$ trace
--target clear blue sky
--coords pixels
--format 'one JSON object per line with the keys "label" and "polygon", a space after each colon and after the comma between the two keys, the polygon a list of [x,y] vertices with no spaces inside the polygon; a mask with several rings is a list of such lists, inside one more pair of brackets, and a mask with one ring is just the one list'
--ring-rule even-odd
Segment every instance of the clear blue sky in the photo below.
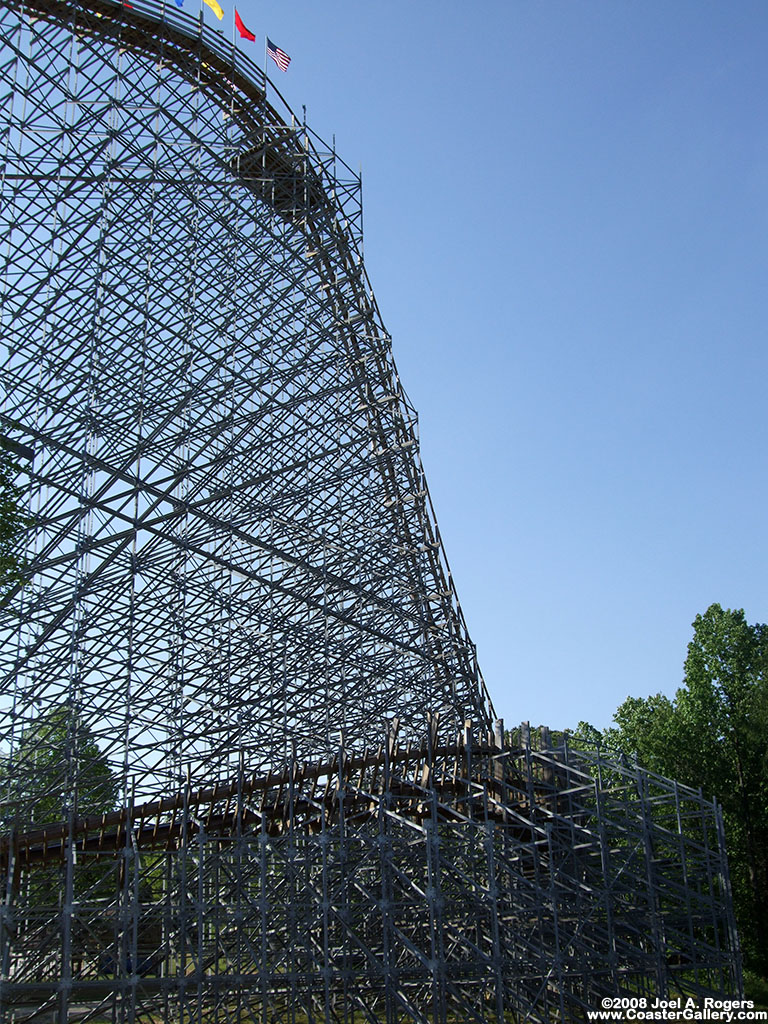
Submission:
{"label": "clear blue sky", "polygon": [[295,111],[306,103],[309,123],[353,165],[363,164],[367,265],[405,386],[420,414],[423,461],[461,601],[497,711],[511,724],[526,719],[565,728],[585,717],[602,728],[625,696],[674,691],[679,684],[693,617],[714,602],[745,609],[749,621],[768,621],[766,423],[768,352],[768,4],[765,0],[387,0],[239,0],[238,10],[260,39],[253,56],[262,61],[264,32],[294,58],[288,74],[269,69]]}

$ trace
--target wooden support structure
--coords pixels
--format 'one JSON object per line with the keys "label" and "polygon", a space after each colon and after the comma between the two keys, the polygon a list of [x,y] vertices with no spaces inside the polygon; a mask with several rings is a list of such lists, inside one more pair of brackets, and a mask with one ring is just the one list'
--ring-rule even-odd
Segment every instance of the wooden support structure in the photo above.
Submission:
{"label": "wooden support structure", "polygon": [[739,993],[740,979],[722,832],[714,807],[694,792],[526,726],[513,744],[496,718],[457,597],[420,460],[416,413],[403,387],[363,263],[361,177],[289,110],[261,69],[195,13],[163,0],[0,0],[0,140],[0,279],[4,400],[0,441],[18,455],[29,500],[28,577],[0,606],[0,910],[0,1024],[58,1020],[121,1024],[385,1024],[578,1020],[604,995]]}

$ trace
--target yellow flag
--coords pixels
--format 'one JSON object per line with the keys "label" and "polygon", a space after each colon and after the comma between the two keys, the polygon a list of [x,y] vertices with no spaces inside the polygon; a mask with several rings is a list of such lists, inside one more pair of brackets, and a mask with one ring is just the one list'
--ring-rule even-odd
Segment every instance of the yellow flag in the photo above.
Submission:
{"label": "yellow flag", "polygon": [[214,13],[219,20],[223,20],[223,15],[224,13],[222,8],[216,0],[205,0],[205,2]]}

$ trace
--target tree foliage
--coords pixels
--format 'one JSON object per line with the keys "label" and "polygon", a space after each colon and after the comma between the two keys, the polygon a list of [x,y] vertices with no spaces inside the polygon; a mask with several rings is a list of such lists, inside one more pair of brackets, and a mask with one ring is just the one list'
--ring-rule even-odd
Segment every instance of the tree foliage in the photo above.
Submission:
{"label": "tree foliage", "polygon": [[715,603],[695,619],[684,670],[684,683],[672,700],[660,694],[644,698],[628,697],[614,714],[615,726],[605,731],[604,742],[637,758],[641,765],[701,790],[722,805],[736,909],[747,963],[765,975],[768,971],[768,742],[768,627],[763,624],[749,625],[742,610],[728,610]]}
{"label": "tree foliage", "polygon": [[16,482],[19,467],[8,448],[9,442],[0,436],[0,600],[12,586],[22,581],[22,573],[24,562],[21,546],[24,531],[27,525],[27,519],[22,510],[22,492]]}
{"label": "tree foliage", "polygon": [[[105,813],[117,808],[119,785],[106,757],[99,748],[92,730],[71,704],[62,704],[52,708],[26,727],[15,749],[0,766],[0,828],[24,831],[30,828],[67,821],[70,815],[83,816]],[[21,905],[37,908],[54,905],[62,898],[65,868],[61,863],[37,868],[31,874],[19,898]],[[114,881],[102,865],[95,861],[78,864],[74,879],[74,892],[78,897],[88,893],[91,899],[109,898],[114,890]]]}
{"label": "tree foliage", "polygon": [[65,704],[53,708],[30,724],[21,736],[16,751],[3,767],[3,789],[7,795],[5,819],[21,828],[64,821],[71,810],[78,816],[100,814],[115,809],[118,792],[118,783],[105,755],[100,751],[92,731],[77,712]]}

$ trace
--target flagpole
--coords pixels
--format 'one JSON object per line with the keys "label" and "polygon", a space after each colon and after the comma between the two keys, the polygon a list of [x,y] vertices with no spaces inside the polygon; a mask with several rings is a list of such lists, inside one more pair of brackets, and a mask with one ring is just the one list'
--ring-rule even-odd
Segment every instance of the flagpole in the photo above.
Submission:
{"label": "flagpole", "polygon": [[236,30],[235,15],[236,9],[233,4],[232,12],[232,73],[233,77],[232,82],[232,113],[234,117],[235,99],[234,92],[235,76],[237,65],[237,53]]}

